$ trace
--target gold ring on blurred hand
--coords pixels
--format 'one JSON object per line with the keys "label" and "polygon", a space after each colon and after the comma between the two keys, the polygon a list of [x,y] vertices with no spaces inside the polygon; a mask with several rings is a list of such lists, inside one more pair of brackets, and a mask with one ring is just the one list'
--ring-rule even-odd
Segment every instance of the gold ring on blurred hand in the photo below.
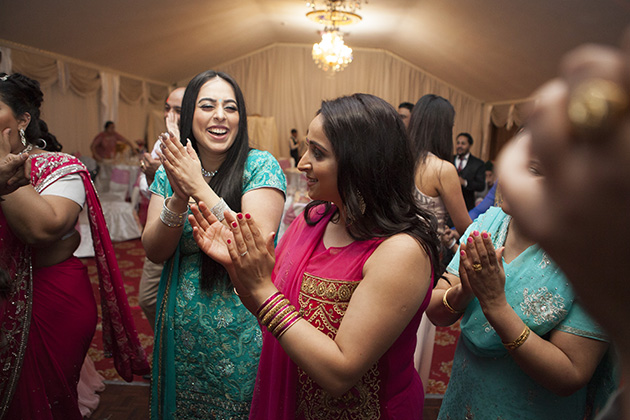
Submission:
{"label": "gold ring on blurred hand", "polygon": [[482,270],[482,265],[479,263],[476,263],[472,264],[472,267],[474,271],[478,272]]}
{"label": "gold ring on blurred hand", "polygon": [[601,130],[609,129],[616,121],[628,108],[628,99],[627,94],[623,87],[612,81],[596,78],[585,80],[578,84],[570,95],[567,109],[569,121],[578,134],[586,134]]}

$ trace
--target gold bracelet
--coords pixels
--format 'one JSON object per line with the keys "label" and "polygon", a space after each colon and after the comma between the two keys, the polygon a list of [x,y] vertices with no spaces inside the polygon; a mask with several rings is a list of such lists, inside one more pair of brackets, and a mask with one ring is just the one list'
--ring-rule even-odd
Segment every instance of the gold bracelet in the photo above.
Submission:
{"label": "gold bracelet", "polygon": [[448,292],[453,288],[449,287],[444,293],[442,300],[443,305],[445,306],[448,311],[454,314],[460,314],[465,312],[465,310],[460,311],[456,310],[449,304],[447,300],[447,296]]}
{"label": "gold bracelet", "polygon": [[513,341],[508,343],[502,342],[502,343],[507,350],[514,350],[518,348],[526,341],[529,336],[531,332],[530,328],[526,325],[525,328],[519,337],[518,337]]}

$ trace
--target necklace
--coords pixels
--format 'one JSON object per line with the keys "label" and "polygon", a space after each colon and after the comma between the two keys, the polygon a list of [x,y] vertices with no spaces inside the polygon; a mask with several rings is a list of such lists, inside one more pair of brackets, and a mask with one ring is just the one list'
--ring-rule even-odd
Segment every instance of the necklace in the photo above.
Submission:
{"label": "necklace", "polygon": [[214,177],[218,172],[218,170],[212,171],[208,171],[201,167],[201,172],[203,176],[208,177]]}

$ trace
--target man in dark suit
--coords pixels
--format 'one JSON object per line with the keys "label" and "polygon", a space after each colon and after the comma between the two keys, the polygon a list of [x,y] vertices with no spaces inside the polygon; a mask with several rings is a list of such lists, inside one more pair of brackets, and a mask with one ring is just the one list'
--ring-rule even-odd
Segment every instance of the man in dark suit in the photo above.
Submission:
{"label": "man in dark suit", "polygon": [[453,158],[453,162],[458,172],[461,186],[467,209],[470,210],[475,207],[475,191],[483,191],[485,184],[485,175],[484,162],[470,153],[470,148],[473,143],[473,138],[469,133],[463,132],[456,137],[456,154]]}

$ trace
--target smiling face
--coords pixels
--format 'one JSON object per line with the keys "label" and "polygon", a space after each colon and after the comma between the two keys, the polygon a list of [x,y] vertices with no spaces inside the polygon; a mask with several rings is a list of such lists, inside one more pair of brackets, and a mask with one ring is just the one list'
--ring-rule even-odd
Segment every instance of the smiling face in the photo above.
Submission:
{"label": "smiling face", "polygon": [[239,126],[239,119],[238,106],[234,90],[230,84],[219,77],[215,77],[204,84],[199,91],[195,105],[192,129],[201,153],[206,152],[217,155],[224,155],[230,148],[237,137]]}
{"label": "smiling face", "polygon": [[316,200],[332,201],[339,206],[342,205],[337,183],[338,163],[333,151],[332,145],[324,133],[323,124],[323,117],[319,115],[310,123],[307,138],[307,150],[298,164],[298,169],[306,174],[307,182],[308,194],[311,199]]}

